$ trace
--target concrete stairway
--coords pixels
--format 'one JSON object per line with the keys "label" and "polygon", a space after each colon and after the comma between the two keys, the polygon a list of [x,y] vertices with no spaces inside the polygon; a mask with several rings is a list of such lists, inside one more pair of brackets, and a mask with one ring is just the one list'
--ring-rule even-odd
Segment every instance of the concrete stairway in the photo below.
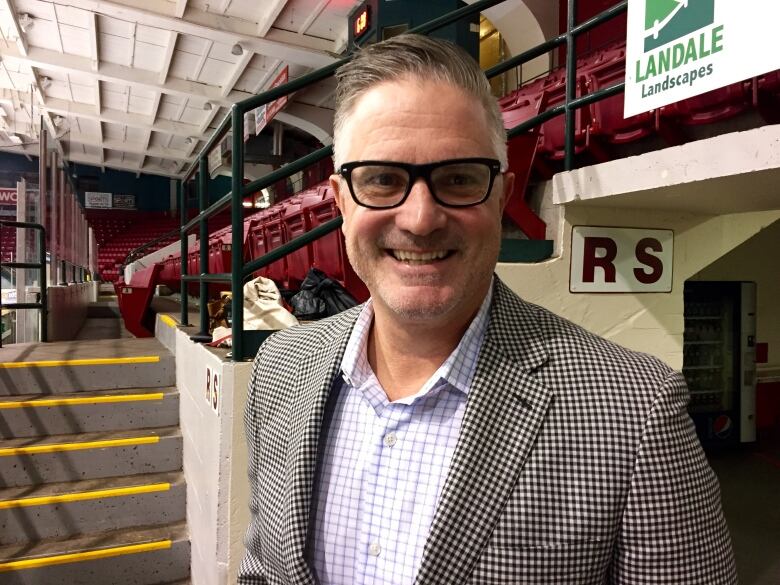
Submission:
{"label": "concrete stairway", "polygon": [[173,357],[154,339],[118,339],[110,340],[18,345],[0,349],[0,584],[9,585],[151,585],[188,583],[191,548],[185,525],[185,488],[182,472],[182,440],[178,425],[178,404]]}

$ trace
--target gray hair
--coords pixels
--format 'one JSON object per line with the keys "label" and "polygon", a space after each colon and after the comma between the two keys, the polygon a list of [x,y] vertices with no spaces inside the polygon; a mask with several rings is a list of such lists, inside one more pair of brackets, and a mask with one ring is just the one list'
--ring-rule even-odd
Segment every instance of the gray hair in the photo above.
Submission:
{"label": "gray hair", "polygon": [[481,103],[485,113],[493,149],[504,170],[507,166],[506,133],[497,100],[492,94],[488,81],[476,62],[466,51],[451,42],[416,34],[403,34],[358,50],[352,60],[337,70],[336,106],[334,124],[334,162],[337,170],[344,162],[346,144],[339,138],[359,98],[370,89],[381,83],[411,78],[445,83],[462,90],[474,97]]}

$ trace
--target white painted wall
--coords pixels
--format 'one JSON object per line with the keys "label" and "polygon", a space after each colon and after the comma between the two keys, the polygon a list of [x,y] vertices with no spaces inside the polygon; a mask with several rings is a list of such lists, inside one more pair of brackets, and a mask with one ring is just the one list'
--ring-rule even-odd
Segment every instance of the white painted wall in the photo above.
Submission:
{"label": "white painted wall", "polygon": [[[243,555],[243,541],[248,523],[248,504],[247,455],[243,426],[243,412],[246,400],[246,389],[252,363],[223,362],[221,358],[204,346],[191,342],[187,333],[177,328],[175,342],[177,383],[180,394],[180,422],[183,439],[183,466],[187,490],[187,522],[190,535],[192,555],[191,576],[193,585],[223,585],[235,583],[238,567]],[[216,411],[206,399],[207,368],[219,378],[220,393]]]}
{"label": "white painted wall", "polygon": [[98,289],[98,282],[86,282],[84,283],[49,287],[47,292],[49,309],[48,324],[49,341],[59,341],[72,340],[78,332],[86,319],[87,305],[97,299]]}

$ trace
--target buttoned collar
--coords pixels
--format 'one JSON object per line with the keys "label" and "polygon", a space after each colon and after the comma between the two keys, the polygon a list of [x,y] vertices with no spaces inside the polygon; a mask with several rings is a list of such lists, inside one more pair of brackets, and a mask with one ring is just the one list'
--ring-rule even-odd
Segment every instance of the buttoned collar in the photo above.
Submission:
{"label": "buttoned collar", "polygon": [[[418,398],[427,394],[433,389],[445,383],[467,395],[475,372],[479,352],[483,342],[489,318],[489,312],[493,294],[493,281],[478,311],[457,346],[417,393],[395,402],[411,404]],[[341,364],[342,375],[345,381],[354,388],[361,388],[375,377],[367,358],[367,341],[374,315],[373,303],[370,298],[361,310],[350,336]]]}

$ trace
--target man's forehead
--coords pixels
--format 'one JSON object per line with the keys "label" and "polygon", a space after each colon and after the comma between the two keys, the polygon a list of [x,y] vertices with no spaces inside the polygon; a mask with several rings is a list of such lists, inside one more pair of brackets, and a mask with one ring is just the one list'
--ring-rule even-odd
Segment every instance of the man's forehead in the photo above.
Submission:
{"label": "man's forehead", "polygon": [[[350,113],[351,115],[368,111],[375,113],[380,113],[391,107],[396,111],[400,110],[418,113],[433,113],[441,111],[445,112],[454,108],[466,110],[476,114],[481,110],[479,102],[476,98],[461,88],[446,82],[434,79],[428,80],[415,77],[403,77],[401,78],[379,82],[365,89],[357,98]],[[437,98],[421,103],[420,98],[422,94]]]}

